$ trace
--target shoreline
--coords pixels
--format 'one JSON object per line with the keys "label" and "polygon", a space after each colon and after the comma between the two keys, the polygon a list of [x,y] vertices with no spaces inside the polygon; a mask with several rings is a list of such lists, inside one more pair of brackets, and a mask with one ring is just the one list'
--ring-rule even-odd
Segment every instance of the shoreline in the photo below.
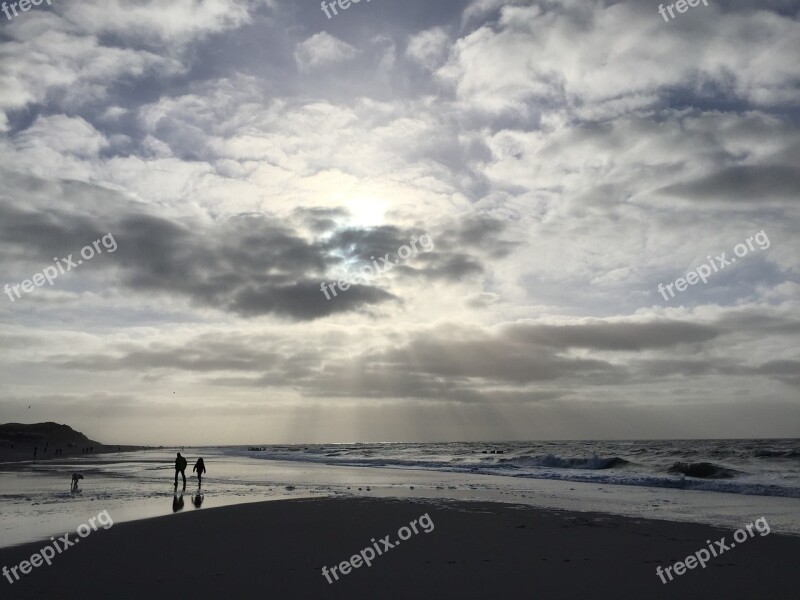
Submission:
{"label": "shoreline", "polygon": [[[55,593],[67,598],[135,598],[198,594],[202,597],[359,598],[484,598],[501,597],[522,598],[607,597],[622,598],[767,597],[776,599],[796,597],[800,576],[790,565],[800,549],[800,538],[771,533],[754,537],[708,562],[707,569],[696,568],[663,585],[656,574],[656,567],[667,567],[707,546],[706,540],[731,539],[734,531],[706,525],[615,516],[604,513],[572,512],[501,503],[360,498],[326,498],[259,502],[201,510],[122,523],[92,532],[83,543],[56,557],[51,566],[42,565],[13,585],[1,577],[4,595],[27,597]],[[387,534],[396,539],[397,530],[425,514],[429,515],[433,530],[412,535],[405,543],[328,584],[320,569],[339,565]],[[14,566],[50,542],[46,541],[0,549],[0,566]]]}
{"label": "shoreline", "polygon": [[[588,513],[601,511],[610,515],[675,522],[694,522],[733,530],[763,515],[769,522],[773,532],[800,536],[800,500],[789,498],[588,483],[479,474],[450,473],[430,470],[335,466],[246,458],[213,453],[206,447],[203,452],[210,475],[204,478],[202,510],[241,503],[312,497],[378,498],[435,503],[451,501],[482,502],[526,505],[538,508]],[[97,504],[109,509],[119,523],[173,514],[172,450],[150,450],[134,453],[89,456],[15,467],[0,466],[0,512],[7,516],[0,530],[0,546],[13,546],[68,530]],[[85,475],[79,493],[70,493],[70,473],[77,470]],[[190,503],[197,481],[190,482],[185,495],[186,510],[196,510]]]}

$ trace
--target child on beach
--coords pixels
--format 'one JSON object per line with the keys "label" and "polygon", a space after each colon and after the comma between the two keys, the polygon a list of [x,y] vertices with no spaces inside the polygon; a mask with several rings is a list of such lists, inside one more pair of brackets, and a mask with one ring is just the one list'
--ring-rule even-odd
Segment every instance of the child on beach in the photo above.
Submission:
{"label": "child on beach", "polygon": [[198,458],[193,468],[193,472],[197,471],[198,481],[198,487],[202,486],[202,476],[206,471],[203,458]]}

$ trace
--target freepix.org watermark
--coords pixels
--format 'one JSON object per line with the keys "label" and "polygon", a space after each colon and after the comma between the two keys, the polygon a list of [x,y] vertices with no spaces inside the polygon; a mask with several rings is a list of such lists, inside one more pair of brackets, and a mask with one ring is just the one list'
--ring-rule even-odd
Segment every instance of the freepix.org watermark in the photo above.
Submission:
{"label": "freepix.org watermark", "polygon": [[[30,560],[25,560],[10,568],[3,566],[2,573],[11,585],[20,579],[18,571],[25,575],[29,574],[33,568],[41,566],[45,561],[49,567],[54,557],[69,548],[78,543],[81,539],[69,540],[69,533],[57,539],[50,537],[53,544],[46,546],[31,556]],[[82,524],[77,529],[77,533],[80,538],[85,538],[98,529],[97,524],[103,525],[103,529],[109,529],[113,524],[113,520],[105,509],[95,517],[89,518],[89,524]],[[12,581],[12,573],[15,579]]]}
{"label": "freepix.org watermark", "polygon": [[[321,3],[321,9],[326,15],[328,19],[332,18],[329,9],[333,12],[333,16],[338,15],[337,6],[342,10],[346,10],[353,4],[357,4],[362,0],[337,0],[330,2],[323,1]],[[366,0],[366,2],[370,2],[370,0]]]}
{"label": "freepix.org watermark", "polygon": [[706,540],[709,549],[702,549],[689,556],[683,561],[679,561],[664,569],[660,566],[656,568],[656,573],[664,585],[667,583],[664,573],[669,577],[669,581],[674,580],[670,571],[674,570],[676,575],[683,575],[687,569],[694,569],[699,563],[703,569],[712,557],[716,557],[729,550],[755,536],[753,532],[753,526],[759,532],[761,537],[770,534],[770,528],[765,518],[761,517],[753,523],[746,525],[744,529],[737,529],[733,535],[735,542],[731,542],[730,545],[726,544],[724,536],[713,544],[710,540]]}
{"label": "freepix.org watermark", "polygon": [[[434,244],[430,234],[426,233],[418,238],[413,238],[408,245],[401,246],[397,251],[398,258],[392,260],[392,254],[388,253],[376,260],[374,256],[369,257],[373,262],[373,266],[368,265],[362,268],[362,273],[357,273],[344,279],[330,283],[321,282],[321,290],[327,300],[337,296],[336,285],[342,292],[346,291],[352,286],[362,284],[373,276],[388,272],[395,265],[399,265],[400,259],[406,260],[420,253],[417,242],[421,245],[424,252],[428,252],[434,249]],[[332,297],[329,293],[329,286]]]}
{"label": "freepix.org watermark", "polygon": [[70,271],[83,263],[83,259],[90,260],[97,254],[103,254],[100,244],[110,253],[116,252],[118,246],[112,234],[108,234],[81,249],[80,254],[83,258],[73,262],[73,253],[62,259],[54,258],[55,266],[51,265],[44,268],[42,272],[38,273],[18,284],[13,285],[5,284],[4,291],[12,302],[16,301],[12,292],[16,295],[16,299],[21,298],[20,288],[23,293],[30,293],[37,287],[41,287],[46,281],[51,286],[59,275]]}
{"label": "freepix.org watermark", "polygon": [[[700,4],[701,0],[678,0],[675,4],[670,4],[666,7],[666,11],[663,4],[659,4],[658,13],[663,17],[666,22],[668,22],[672,19],[677,18],[673,11],[673,8],[680,13],[686,13],[689,7],[696,7]],[[702,0],[704,6],[708,7],[708,0]],[[669,12],[671,19],[667,18],[666,12],[668,11]]]}
{"label": "freepix.org watermark", "polygon": [[[754,241],[758,244],[759,249],[764,250],[770,247],[770,241],[765,231],[763,230],[754,236],[747,237],[746,244],[742,243],[737,244],[732,251],[736,257],[726,258],[726,251],[712,259],[711,255],[706,256],[710,263],[700,265],[694,270],[686,274],[685,278],[681,277],[666,285],[659,283],[658,290],[666,302],[675,297],[674,287],[680,292],[685,291],[690,285],[694,285],[700,281],[707,283],[709,276],[736,262],[737,257],[742,258],[751,251],[755,250]],[[668,290],[670,297],[666,296]]]}
{"label": "freepix.org watermark", "polygon": [[22,12],[26,12],[30,10],[32,6],[39,6],[45,1],[46,1],[48,5],[52,5],[51,0],[19,0],[19,2],[11,2],[10,5],[6,2],[2,2],[0,8],[6,16],[8,20],[12,20],[12,17],[9,11],[13,12],[14,17],[19,16],[16,9],[17,5]]}
{"label": "freepix.org watermark", "polygon": [[434,524],[427,513],[416,519],[412,520],[408,526],[403,526],[398,530],[397,535],[400,539],[394,542],[390,541],[390,534],[381,539],[379,545],[375,538],[371,538],[372,545],[362,549],[358,554],[352,555],[348,561],[342,561],[339,565],[332,567],[328,570],[327,566],[322,566],[322,574],[327,580],[329,584],[333,583],[331,573],[336,581],[339,581],[338,569],[343,576],[350,573],[352,569],[360,568],[364,564],[371,566],[372,560],[399,545],[403,541],[410,539],[413,534],[421,533],[417,528],[417,523],[426,534],[434,530]]}

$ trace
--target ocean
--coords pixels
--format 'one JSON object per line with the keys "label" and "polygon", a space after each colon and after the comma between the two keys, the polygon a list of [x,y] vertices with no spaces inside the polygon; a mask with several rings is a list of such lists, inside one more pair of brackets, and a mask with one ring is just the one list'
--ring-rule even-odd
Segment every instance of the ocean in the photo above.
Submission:
{"label": "ocean", "polygon": [[526,442],[374,443],[310,445],[278,445],[226,448],[225,453],[269,460],[310,462],[334,465],[421,469],[428,470],[621,485],[657,487],[800,498],[800,439],[753,439],[749,440],[566,441]]}

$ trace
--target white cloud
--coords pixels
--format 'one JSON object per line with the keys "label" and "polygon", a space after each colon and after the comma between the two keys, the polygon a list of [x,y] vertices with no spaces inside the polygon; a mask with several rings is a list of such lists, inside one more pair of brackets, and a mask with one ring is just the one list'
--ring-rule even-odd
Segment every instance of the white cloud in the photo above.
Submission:
{"label": "white cloud", "polygon": [[774,13],[744,9],[724,12],[716,4],[690,14],[692,27],[670,27],[641,6],[624,3],[608,4],[600,2],[581,3],[565,2],[549,5],[547,11],[537,6],[527,7],[503,6],[497,26],[485,26],[459,40],[439,76],[454,86],[459,98],[479,109],[497,113],[509,110],[527,112],[530,103],[566,105],[587,114],[599,102],[607,116],[652,104],[679,85],[701,94],[711,85],[761,106],[800,103],[797,83],[800,78],[800,62],[782,59],[800,44],[800,22]]}
{"label": "white cloud", "polygon": [[[63,8],[63,15],[83,31],[93,35],[116,34],[126,39],[145,40],[152,43],[180,46],[204,36],[226,30],[238,28],[250,20],[249,7],[255,5],[245,0],[172,0],[165,2],[158,0],[139,0],[135,2],[126,2],[122,0],[84,0],[77,3],[66,3]],[[270,2],[256,2],[255,4],[272,4]]]}
{"label": "white cloud", "polygon": [[425,68],[432,71],[440,66],[446,57],[451,43],[448,34],[441,28],[437,27],[432,29],[421,32],[410,37],[406,51],[406,54],[413,60]]}
{"label": "white cloud", "polygon": [[297,48],[294,55],[298,68],[303,71],[348,61],[357,55],[359,51],[352,46],[325,32],[320,32],[297,44]]}
{"label": "white cloud", "polygon": [[20,27],[9,28],[14,40],[0,45],[0,132],[7,130],[9,111],[19,110],[31,104],[50,101],[75,107],[104,99],[108,84],[126,77],[139,77],[149,74],[174,74],[184,68],[177,62],[146,51],[102,46],[95,37],[77,36],[74,32],[62,30],[64,23],[51,15],[47,19],[54,29],[40,30],[41,21],[23,21]]}

